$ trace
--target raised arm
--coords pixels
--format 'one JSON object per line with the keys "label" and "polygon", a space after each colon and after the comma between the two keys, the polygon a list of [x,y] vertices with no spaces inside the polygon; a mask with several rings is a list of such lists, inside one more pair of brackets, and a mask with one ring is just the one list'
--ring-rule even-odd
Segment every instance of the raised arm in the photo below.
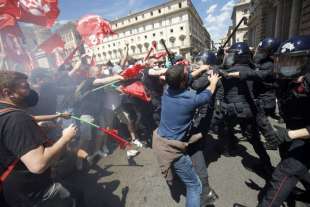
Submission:
{"label": "raised arm", "polygon": [[66,147],[66,146],[72,139],[76,135],[77,131],[77,128],[73,125],[71,125],[63,131],[63,134],[61,138],[55,143],[51,146],[46,148],[42,145],[41,145],[36,148],[31,150],[25,154],[20,158],[30,172],[37,174],[41,174],[42,173],[52,165],[58,158],[60,154]]}
{"label": "raised arm", "polygon": [[98,79],[96,79],[93,81],[93,85],[97,86],[100,85],[108,84],[115,81],[121,80],[125,79],[122,76],[118,75],[114,75],[109,77]]}

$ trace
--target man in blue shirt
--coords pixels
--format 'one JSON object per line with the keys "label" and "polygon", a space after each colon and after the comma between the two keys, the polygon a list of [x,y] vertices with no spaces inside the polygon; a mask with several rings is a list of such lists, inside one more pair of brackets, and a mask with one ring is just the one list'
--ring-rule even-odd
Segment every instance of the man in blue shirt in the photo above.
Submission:
{"label": "man in blue shirt", "polygon": [[[166,72],[166,81],[169,87],[164,92],[162,99],[162,105],[161,118],[157,134],[161,137],[166,139],[187,142],[186,137],[197,108],[209,102],[216,88],[219,77],[217,74],[211,74],[209,78],[210,84],[207,89],[199,93],[188,88],[191,77],[188,67],[184,65],[177,65]],[[181,157],[173,162],[173,166],[177,175],[178,175],[186,187],[186,207],[200,207],[200,196],[202,189],[201,182],[193,166],[190,158],[187,154],[183,154]]]}

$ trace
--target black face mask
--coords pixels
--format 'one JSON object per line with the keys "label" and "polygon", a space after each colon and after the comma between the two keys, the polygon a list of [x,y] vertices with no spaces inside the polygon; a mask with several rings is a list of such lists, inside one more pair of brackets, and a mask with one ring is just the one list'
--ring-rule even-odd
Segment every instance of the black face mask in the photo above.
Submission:
{"label": "black face mask", "polygon": [[258,64],[262,62],[263,60],[267,58],[267,55],[266,54],[261,52],[257,52],[253,57],[254,63]]}
{"label": "black face mask", "polygon": [[24,99],[22,100],[24,107],[28,108],[36,106],[39,100],[39,95],[35,90],[31,89],[28,96],[24,97]]}

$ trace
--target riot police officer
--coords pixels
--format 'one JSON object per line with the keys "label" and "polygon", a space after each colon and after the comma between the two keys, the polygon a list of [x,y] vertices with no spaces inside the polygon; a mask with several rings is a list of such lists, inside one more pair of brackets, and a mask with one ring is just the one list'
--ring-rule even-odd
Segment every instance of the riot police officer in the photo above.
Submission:
{"label": "riot police officer", "polygon": [[[275,67],[279,85],[278,98],[280,102],[284,120],[288,129],[297,129],[306,127],[310,125],[310,113],[309,109],[310,103],[309,82],[310,64],[310,36],[300,36],[298,37],[294,37],[284,42],[279,49]],[[284,148],[288,149],[286,154],[282,155],[284,158],[279,164],[274,172],[268,188],[261,202],[260,206],[264,207],[265,206],[275,207],[281,205],[296,185],[299,179],[303,181],[308,181],[309,174],[310,162],[308,158],[308,154],[310,149],[310,142],[306,140],[295,140]],[[309,183],[304,184],[307,191],[309,191],[310,187]]]}
{"label": "riot police officer", "polygon": [[[269,37],[264,39],[259,43],[254,55],[253,59],[255,64],[256,64],[256,70],[261,71],[259,70],[268,71],[272,71],[274,65],[272,57],[277,50],[280,45],[280,41],[274,38]],[[264,81],[262,82],[255,82],[253,88],[253,92],[255,96],[259,101],[261,106],[264,110],[264,111],[267,116],[274,116],[276,105],[276,99],[274,86],[273,84],[269,82]]]}
{"label": "riot police officer", "polygon": [[[205,151],[206,143],[206,139],[201,139],[195,143],[190,145],[188,149],[188,153],[191,157],[194,167],[201,181],[202,185],[201,202],[202,206],[207,206],[213,204],[218,198],[218,196],[213,189],[209,186],[209,181],[206,162],[204,157]],[[208,131],[212,114],[212,109],[213,101],[210,101],[210,103],[202,106],[197,111],[192,124],[191,134],[202,133],[204,137],[206,136]],[[204,65],[214,66],[216,63],[216,57],[214,53],[207,50],[199,53],[194,59],[194,63],[199,66]],[[208,71],[202,74],[197,78],[193,80],[190,87],[198,92],[205,90],[209,85],[208,75]]]}
{"label": "riot police officer", "polygon": [[[309,111],[310,102],[310,36],[297,36],[289,39],[280,46],[276,55],[275,66],[273,72],[267,71],[253,71],[228,74],[232,77],[240,77],[241,80],[256,80],[258,81],[273,80],[278,84],[276,93],[277,98],[281,105],[282,113],[287,129],[294,130],[304,128],[309,129],[310,123],[310,109]],[[285,143],[280,146],[282,160],[278,165],[274,171],[259,206],[262,207],[278,207],[285,201],[300,179],[304,185],[308,193],[310,191],[309,178],[310,160],[308,156],[310,148],[310,144],[309,140],[297,139],[289,143]],[[283,134],[280,129],[278,132],[280,139]]]}
{"label": "riot police officer", "polygon": [[[257,108],[253,99],[253,90],[252,92],[253,83],[249,81],[241,81],[237,79],[223,78],[222,82],[224,90],[224,96],[221,105],[221,110],[224,115],[220,127],[219,136],[225,147],[224,153],[230,155],[234,155],[234,146],[236,146],[236,139],[233,135],[233,129],[236,124],[239,124],[244,135],[252,145],[262,162],[264,171],[267,176],[271,175],[272,169],[270,159],[261,141],[256,120]],[[245,72],[254,71],[250,68],[251,60],[251,54],[248,45],[245,43],[240,42],[232,45],[228,50],[224,57],[223,64],[226,72]]]}
{"label": "riot police officer", "polygon": [[[265,144],[266,149],[273,150],[277,149],[276,139],[276,135],[267,117],[268,116],[275,117],[276,99],[275,89],[274,82],[263,81],[253,82],[253,94],[258,110],[256,118],[259,129],[262,134],[265,138],[267,142]],[[254,60],[256,71],[272,71],[274,66],[274,62],[272,57],[277,50],[280,45],[280,41],[274,38],[268,37],[261,41],[258,45],[253,58]]]}

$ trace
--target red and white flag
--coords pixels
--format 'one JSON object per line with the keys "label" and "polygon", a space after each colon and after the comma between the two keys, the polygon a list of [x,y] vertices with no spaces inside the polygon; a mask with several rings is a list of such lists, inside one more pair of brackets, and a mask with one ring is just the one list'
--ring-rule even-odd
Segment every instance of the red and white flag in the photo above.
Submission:
{"label": "red and white flag", "polygon": [[52,27],[56,20],[60,12],[59,8],[58,7],[58,0],[19,0],[19,3],[21,12],[21,16],[20,21],[30,23],[36,24],[42,26],[48,27]]}
{"label": "red and white flag", "polygon": [[18,5],[18,0],[0,0],[0,30],[8,26],[13,26],[16,24],[16,20],[19,19],[21,14],[20,9]]}
{"label": "red and white flag", "polygon": [[19,4],[18,0],[0,0],[0,14],[8,14],[12,16],[17,19],[19,19],[21,14],[19,6]]}
{"label": "red and white flag", "polygon": [[64,48],[65,43],[60,36],[56,33],[55,33],[52,35],[45,41],[40,45],[39,44],[39,48],[43,50],[47,53],[49,54],[53,53],[53,51],[57,48]]}
{"label": "red and white flag", "polygon": [[18,25],[17,24],[14,26],[6,27],[2,29],[0,34],[3,42],[3,46],[5,54],[7,59],[13,62],[24,66],[25,71],[29,71],[33,68],[33,64],[32,59],[28,52],[25,49],[22,42],[22,33]]}
{"label": "red and white flag", "polygon": [[90,47],[103,43],[104,38],[107,36],[115,34],[112,30],[112,28],[109,22],[105,20],[101,17],[97,15],[86,15],[79,20],[77,24],[77,30],[82,37],[84,42]]}

